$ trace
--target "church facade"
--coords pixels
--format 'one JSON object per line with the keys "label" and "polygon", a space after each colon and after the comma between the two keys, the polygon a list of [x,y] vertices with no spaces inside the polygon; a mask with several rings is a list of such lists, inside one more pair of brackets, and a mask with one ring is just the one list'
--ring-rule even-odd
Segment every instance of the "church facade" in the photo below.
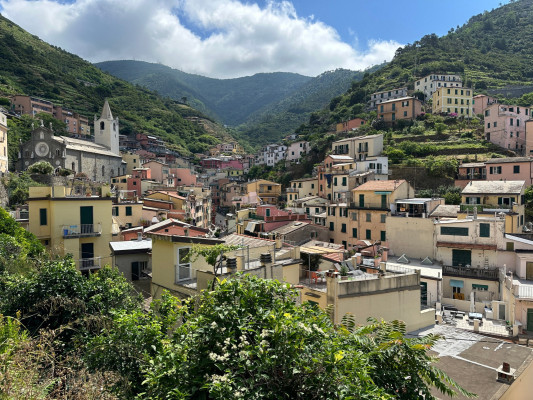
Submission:
{"label": "church facade", "polygon": [[89,179],[99,182],[109,182],[111,177],[124,174],[127,165],[122,159],[119,150],[119,128],[118,119],[113,118],[109,105],[106,99],[100,118],[95,117],[95,142],[72,138],[64,136],[56,136],[52,130],[41,125],[32,131],[31,138],[20,146],[18,165],[19,170],[24,170],[36,162],[45,161],[49,162],[56,170],[62,168],[69,169],[77,173],[85,173]]}

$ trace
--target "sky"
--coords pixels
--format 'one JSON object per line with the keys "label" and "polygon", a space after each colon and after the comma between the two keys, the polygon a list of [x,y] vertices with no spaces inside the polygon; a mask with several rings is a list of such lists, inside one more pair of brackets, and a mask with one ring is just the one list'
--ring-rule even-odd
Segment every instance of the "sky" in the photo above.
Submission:
{"label": "sky", "polygon": [[470,17],[499,6],[508,0],[449,0],[443,3],[432,0],[393,1],[349,0],[0,0],[0,10],[3,15],[40,38],[92,62],[131,59],[160,63],[187,72],[217,78],[234,78],[262,72],[293,72],[309,76],[315,76],[325,71],[341,68],[360,70],[392,59],[397,48],[408,43],[412,43],[427,34],[434,33],[440,36],[446,34],[450,28],[466,23]]}

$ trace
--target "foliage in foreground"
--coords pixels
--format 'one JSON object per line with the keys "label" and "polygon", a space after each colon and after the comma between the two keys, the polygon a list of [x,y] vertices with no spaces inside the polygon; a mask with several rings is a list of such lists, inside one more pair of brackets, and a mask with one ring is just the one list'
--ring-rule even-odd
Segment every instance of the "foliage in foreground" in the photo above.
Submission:
{"label": "foliage in foreground", "polygon": [[433,385],[442,392],[451,395],[457,391],[465,395],[470,395],[433,366],[433,359],[427,352],[439,337],[431,335],[421,338],[405,338],[405,324],[399,321],[389,322],[372,321],[367,327],[356,327],[352,318],[346,317],[341,327],[334,327],[326,313],[309,304],[299,305],[295,303],[296,292],[287,286],[276,281],[262,280],[253,276],[245,275],[220,283],[213,292],[203,292],[197,308],[193,302],[179,310],[184,322],[173,334],[171,338],[148,364],[146,371],[146,392],[143,396],[150,399],[183,399],[187,398],[224,399],[335,399],[416,399],[420,398],[435,399],[430,390]]}

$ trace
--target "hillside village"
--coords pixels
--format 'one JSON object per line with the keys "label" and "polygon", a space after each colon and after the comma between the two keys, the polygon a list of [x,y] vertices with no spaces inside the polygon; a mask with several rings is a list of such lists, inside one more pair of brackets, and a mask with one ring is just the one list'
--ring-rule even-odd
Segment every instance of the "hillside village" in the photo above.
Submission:
{"label": "hillside village", "polygon": [[[286,283],[297,292],[296,303],[312,305],[327,311],[332,324],[342,326],[348,313],[354,326],[362,326],[373,320],[403,321],[405,330],[415,336],[430,333],[444,334],[449,341],[441,341],[434,351],[443,357],[439,367],[481,398],[510,400],[531,388],[533,331],[533,107],[510,103],[466,83],[461,74],[438,70],[413,78],[412,86],[393,87],[366,95],[362,116],[342,120],[321,133],[320,145],[301,129],[290,133],[281,141],[263,146],[254,153],[237,140],[221,141],[203,153],[185,154],[163,138],[133,128],[121,133],[122,115],[115,113],[112,101],[104,100],[97,116],[85,115],[35,95],[7,94],[0,110],[0,203],[14,221],[37,239],[50,258],[70,258],[81,275],[90,279],[108,266],[114,267],[142,295],[145,312],[167,301],[166,292],[183,304],[240,274]],[[405,142],[431,145],[433,138],[443,138],[450,147],[458,137],[472,140],[456,151],[418,155],[407,152]],[[462,341],[471,342],[464,350],[473,349],[490,338],[497,360],[480,356],[481,350],[452,355]],[[13,150],[9,137],[14,125],[31,116],[31,126]],[[436,183],[423,181],[428,175],[427,161],[437,154],[447,166],[430,176]],[[204,119],[192,115],[186,119],[197,126],[206,123]],[[471,376],[459,374],[476,364]],[[53,128],[57,119],[65,129]],[[473,144],[481,146],[483,151],[476,152]]]}

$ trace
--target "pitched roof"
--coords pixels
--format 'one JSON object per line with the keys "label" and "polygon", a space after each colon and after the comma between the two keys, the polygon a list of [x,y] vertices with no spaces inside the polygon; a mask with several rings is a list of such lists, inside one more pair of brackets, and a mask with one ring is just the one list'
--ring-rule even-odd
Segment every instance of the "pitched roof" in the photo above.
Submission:
{"label": "pitched roof", "polygon": [[113,116],[111,112],[109,104],[107,98],[104,103],[104,104],[100,118],[101,119],[113,120]]}
{"label": "pitched roof", "polygon": [[67,149],[85,152],[99,154],[114,157],[123,158],[118,154],[112,152],[107,148],[98,144],[86,140],[76,139],[64,136],[52,136],[52,138],[58,142],[65,144]]}
{"label": "pitched roof", "polygon": [[272,246],[275,242],[274,240],[257,238],[245,235],[235,234],[231,234],[222,238],[225,244],[229,245],[246,246],[250,248],[254,248],[268,246]]}
{"label": "pitched roof", "polygon": [[328,157],[332,158],[333,160],[346,161],[353,161],[353,158],[349,156],[337,155],[329,155]]}
{"label": "pitched roof", "polygon": [[124,241],[110,242],[109,245],[113,253],[118,253],[139,252],[146,252],[151,251],[152,247],[152,239],[144,239],[142,240],[136,240]]}
{"label": "pitched roof", "polygon": [[459,205],[447,205],[441,204],[436,207],[429,215],[429,217],[449,217],[454,218],[456,217],[460,207]]}
{"label": "pitched roof", "polygon": [[506,158],[496,158],[490,159],[485,162],[487,164],[511,163],[520,162],[532,162],[533,158],[529,157],[510,157]]}
{"label": "pitched roof", "polygon": [[275,234],[279,233],[281,235],[285,235],[291,233],[295,231],[303,228],[307,225],[309,225],[309,223],[308,222],[298,221],[294,221],[287,224],[272,230],[269,232]]}
{"label": "pitched roof", "polygon": [[466,186],[461,193],[462,195],[471,194],[519,194],[525,185],[525,181],[521,180],[522,181],[470,181]]}
{"label": "pitched roof", "polygon": [[363,140],[376,138],[381,136],[382,138],[383,136],[383,134],[371,134],[373,135],[360,136],[356,136],[343,139],[333,142],[333,144],[342,142],[358,140]]}
{"label": "pitched roof", "polygon": [[412,100],[421,101],[414,97],[406,96],[408,97],[396,98],[398,99],[393,99],[380,103],[381,104],[396,102],[408,100]]}
{"label": "pitched roof", "polygon": [[355,191],[393,191],[407,181],[402,179],[403,180],[395,180],[373,181],[369,181],[352,190]]}

